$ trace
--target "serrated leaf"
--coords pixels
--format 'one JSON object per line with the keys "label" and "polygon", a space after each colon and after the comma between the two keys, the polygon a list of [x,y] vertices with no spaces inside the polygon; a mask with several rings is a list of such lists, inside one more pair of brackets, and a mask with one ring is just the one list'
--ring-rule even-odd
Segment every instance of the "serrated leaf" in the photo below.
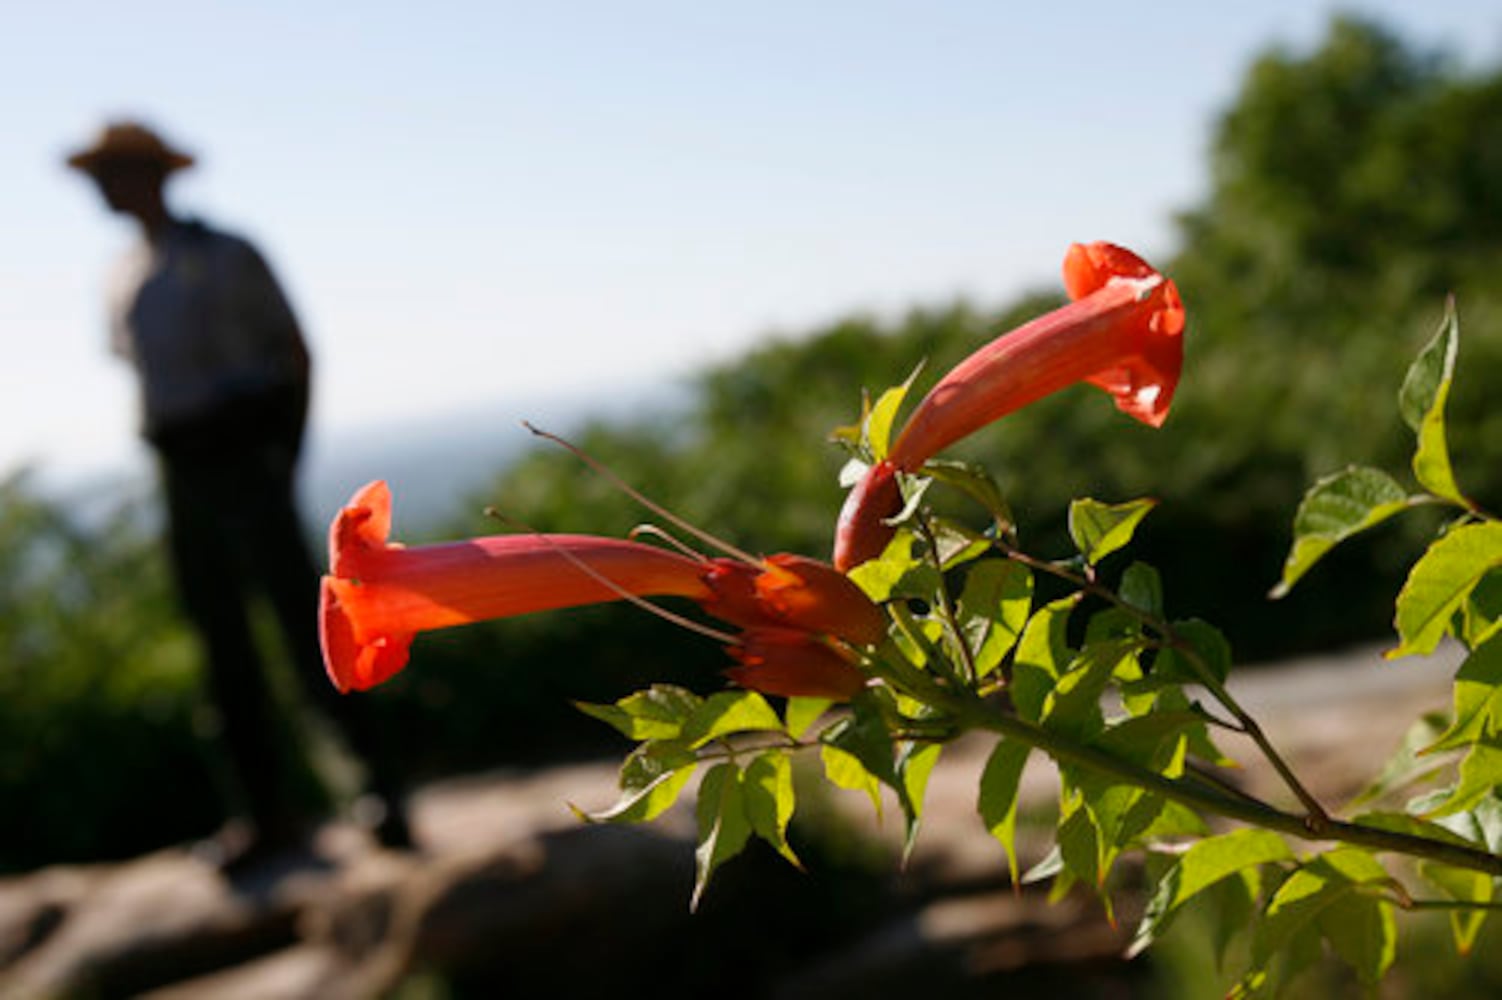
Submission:
{"label": "serrated leaf", "polygon": [[753,691],[723,691],[712,695],[701,704],[683,726],[682,738],[692,746],[696,747],[731,733],[753,731],[783,731],[782,721],[763,696]]}
{"label": "serrated leaf", "polygon": [[1056,833],[1056,839],[1065,869],[1081,882],[1099,892],[1105,877],[1105,871],[1102,865],[1102,840],[1094,818],[1089,809],[1081,804],[1062,818]]}
{"label": "serrated leaf", "polygon": [[587,813],[574,807],[575,813],[587,822],[630,823],[650,822],[673,805],[693,774],[698,762],[697,756],[680,744],[649,744],[637,748],[623,763],[620,779],[621,796],[614,805],[603,811]]}
{"label": "serrated leaf", "polygon": [[1158,503],[1152,499],[1139,499],[1119,504],[1108,504],[1087,498],[1072,501],[1068,514],[1069,533],[1079,551],[1090,565],[1096,564],[1108,555],[1129,543],[1138,524]]}
{"label": "serrated leaf", "polygon": [[1472,651],[1456,673],[1453,694],[1453,723],[1423,752],[1427,753],[1455,749],[1502,733],[1502,638],[1493,638]]}
{"label": "serrated leaf", "polygon": [[1018,860],[1015,848],[1016,819],[1021,778],[1031,748],[1020,741],[1002,739],[998,742],[988,758],[980,779],[977,808],[987,829],[1001,844],[1006,854],[1010,876],[1014,885],[1018,883]]}
{"label": "serrated leaf", "polygon": [[786,831],[795,809],[795,795],[791,765],[786,753],[770,751],[759,755],[746,767],[742,775],[745,810],[753,832],[764,840],[795,867],[802,868],[802,863],[786,841]]}
{"label": "serrated leaf", "polygon": [[1455,482],[1447,445],[1444,409],[1452,382],[1458,346],[1458,320],[1452,300],[1435,335],[1422,351],[1409,370],[1399,394],[1400,409],[1405,420],[1417,435],[1417,446],[1412,463],[1415,478],[1431,493],[1465,506],[1470,506]]}
{"label": "serrated leaf", "polygon": [[1031,607],[1034,581],[1032,573],[1027,567],[1008,559],[993,559],[976,564],[969,569],[957,606],[959,620],[969,646],[973,652],[978,676],[985,677],[994,671],[1017,642],[1027,622]]}
{"label": "serrated leaf", "polygon": [[1128,951],[1128,955],[1136,955],[1149,946],[1183,904],[1212,885],[1242,870],[1274,862],[1292,860],[1293,854],[1281,836],[1271,831],[1248,827],[1196,842],[1159,881]]}
{"label": "serrated leaf", "polygon": [[1396,602],[1395,626],[1401,639],[1400,646],[1384,655],[1393,658],[1414,653],[1431,653],[1449,629],[1452,618],[1482,577],[1502,563],[1502,522],[1462,524],[1434,542],[1412,568]]}
{"label": "serrated leaf", "polygon": [[742,851],[749,840],[752,829],[747,813],[740,775],[734,765],[723,762],[709,770],[700,785],[696,811],[698,830],[698,845],[696,851],[696,877],[691,902],[691,910],[696,910],[710,879],[719,866]]}
{"label": "serrated leaf", "polygon": [[1306,492],[1295,515],[1293,528],[1294,540],[1284,566],[1281,580],[1269,594],[1275,599],[1285,596],[1296,582],[1337,544],[1382,522],[1410,506],[1409,497],[1403,487],[1384,472],[1372,468],[1354,466],[1320,479]]}

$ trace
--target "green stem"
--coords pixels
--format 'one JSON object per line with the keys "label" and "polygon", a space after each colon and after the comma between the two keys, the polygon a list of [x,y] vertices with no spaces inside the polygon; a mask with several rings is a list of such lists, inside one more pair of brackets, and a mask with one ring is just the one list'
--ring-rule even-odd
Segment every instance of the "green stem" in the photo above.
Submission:
{"label": "green stem", "polygon": [[1021,741],[1046,753],[1058,763],[1078,766],[1119,779],[1190,807],[1309,841],[1334,841],[1381,851],[1393,852],[1502,877],[1502,857],[1475,848],[1328,818],[1316,827],[1308,818],[1283,811],[1245,794],[1230,795],[1211,786],[1188,780],[1171,778],[985,705],[961,699],[935,689],[924,695],[959,717],[962,723]]}
{"label": "green stem", "polygon": [[937,539],[933,532],[931,523],[926,513],[920,512],[916,522],[928,548],[928,554],[938,576],[937,594],[940,614],[952,642],[959,651],[969,682],[973,685],[979,681],[979,671],[972,652],[959,625],[957,612],[943,576],[944,570],[938,550]]}
{"label": "green stem", "polygon": [[1252,740],[1302,806],[1306,814],[1304,821],[1315,834],[1332,821],[1324,807],[1303,784],[1254,719],[1240,704],[1204,661],[1193,645],[1180,636],[1170,623],[1125,601],[1111,589],[1054,563],[1034,557],[1003,542],[998,542],[1006,556],[1029,567],[1058,577],[1130,614],[1162,636],[1163,641],[1187,662],[1197,679],[1233,717],[1243,733]]}

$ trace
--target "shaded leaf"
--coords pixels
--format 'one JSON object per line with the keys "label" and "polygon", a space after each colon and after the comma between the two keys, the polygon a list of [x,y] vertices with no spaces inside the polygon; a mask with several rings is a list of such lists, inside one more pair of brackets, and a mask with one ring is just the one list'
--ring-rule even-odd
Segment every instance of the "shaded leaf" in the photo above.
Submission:
{"label": "shaded leaf", "polygon": [[1015,848],[1016,818],[1021,777],[1031,749],[1028,745],[1019,741],[1002,739],[998,742],[988,758],[979,782],[978,810],[987,829],[1003,846],[1013,884],[1018,884],[1018,860]]}
{"label": "shaded leaf", "polygon": [[1035,611],[1025,627],[1014,658],[1012,678],[1009,690],[1018,715],[1028,721],[1037,722],[1041,719],[1045,702],[1072,657],[1066,638],[1069,617],[1075,602],[1071,597],[1065,597],[1054,601]]}
{"label": "shaded leaf", "polygon": [[1270,593],[1273,598],[1284,597],[1296,582],[1337,544],[1386,520],[1409,506],[1409,498],[1403,487],[1384,472],[1373,468],[1353,466],[1319,480],[1306,492],[1295,515],[1293,528],[1294,540],[1284,566],[1281,580]]}
{"label": "shaded leaf", "polygon": [[929,779],[941,753],[942,745],[938,743],[909,743],[900,755],[897,764],[897,770],[903,794],[898,797],[904,806],[906,823],[903,853],[904,864],[908,858],[915,844],[921,821],[923,804]]}
{"label": "shaded leaf", "polygon": [[1502,638],[1493,638],[1472,651],[1457,672],[1453,692],[1453,723],[1424,752],[1432,752],[1455,749],[1502,733]]}

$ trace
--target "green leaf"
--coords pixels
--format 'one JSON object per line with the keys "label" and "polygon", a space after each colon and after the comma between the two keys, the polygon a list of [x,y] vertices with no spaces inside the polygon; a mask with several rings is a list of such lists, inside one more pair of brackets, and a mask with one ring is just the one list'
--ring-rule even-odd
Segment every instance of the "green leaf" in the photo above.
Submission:
{"label": "green leaf", "polygon": [[1253,941],[1252,955],[1254,968],[1264,968],[1273,957],[1317,929],[1363,978],[1385,970],[1392,957],[1394,931],[1391,919],[1391,905],[1358,893],[1360,886],[1390,882],[1388,874],[1367,852],[1352,848],[1336,848],[1300,868],[1285,880],[1271,899]]}
{"label": "green leaf", "polygon": [[1402,486],[1384,472],[1371,468],[1353,466],[1319,480],[1307,491],[1295,515],[1293,529],[1294,541],[1284,566],[1281,580],[1269,595],[1275,599],[1285,596],[1296,582],[1337,544],[1386,520],[1409,506],[1409,498]]}
{"label": "green leaf", "polygon": [[977,808],[988,830],[1002,845],[1007,857],[1009,870],[1013,884],[1018,884],[1018,860],[1015,848],[1016,819],[1021,778],[1031,748],[1020,741],[1002,739],[998,742],[989,756],[980,780]]}
{"label": "green leaf", "polygon": [[1396,952],[1396,924],[1393,904],[1372,896],[1349,893],[1335,900],[1319,915],[1318,925],[1321,933],[1330,943],[1334,951],[1353,967],[1362,982],[1370,986],[1380,981],[1391,965]]}
{"label": "green leaf", "polygon": [[571,806],[576,815],[588,822],[630,823],[649,822],[672,806],[691,777],[698,763],[697,755],[680,744],[672,743],[646,743],[634,750],[623,763],[620,779],[621,796],[611,808],[595,813],[588,813]]}
{"label": "green leaf", "polygon": [[1217,882],[1243,870],[1273,862],[1293,860],[1293,854],[1281,836],[1271,831],[1247,827],[1196,842],[1159,881],[1128,951],[1129,955],[1137,955],[1150,945],[1184,903]]}
{"label": "green leaf", "polygon": [[[1228,675],[1232,661],[1232,652],[1229,642],[1219,629],[1199,619],[1191,619],[1172,623],[1174,633],[1192,649],[1199,662],[1215,681],[1223,683]],[[1204,683],[1199,671],[1182,650],[1165,647],[1155,660],[1152,672],[1153,679],[1160,682],[1188,683]]]}
{"label": "green leaf", "polygon": [[1471,652],[1456,674],[1453,697],[1453,723],[1424,753],[1458,749],[1502,732],[1502,636],[1489,640]]}
{"label": "green leaf", "polygon": [[778,751],[768,751],[757,756],[745,769],[742,776],[745,810],[753,831],[793,865],[801,869],[803,865],[786,841],[786,831],[795,809],[795,795],[790,762],[786,754]]}
{"label": "green leaf", "polygon": [[684,725],[702,703],[703,699],[684,688],[665,684],[657,684],[646,690],[636,692],[610,705],[575,702],[578,709],[613,726],[629,738],[637,740],[672,739],[679,737]]}
{"label": "green leaf", "polygon": [[826,779],[835,786],[843,789],[865,793],[870,799],[874,809],[880,817],[881,809],[880,782],[855,755],[826,743],[820,750]]}
{"label": "green leaf", "polygon": [[1099,892],[1105,876],[1105,871],[1102,865],[1102,847],[1101,838],[1090,810],[1080,803],[1062,819],[1058,828],[1056,838],[1065,869],[1081,882]]}
{"label": "green leaf", "polygon": [[1095,564],[1111,553],[1129,543],[1138,524],[1157,504],[1156,500],[1140,499],[1112,505],[1085,498],[1071,502],[1068,515],[1068,528],[1073,541],[1088,563]]}
{"label": "green leaf", "polygon": [[925,555],[923,547],[911,531],[900,529],[879,556],[864,563],[850,571],[849,578],[859,586],[872,601],[880,603],[901,597],[930,598],[941,583],[941,576]]}
{"label": "green leaf", "polygon": [[1066,638],[1069,616],[1075,604],[1073,597],[1063,597],[1035,611],[1025,627],[1014,658],[1012,679],[1009,689],[1018,715],[1028,721],[1037,723],[1041,719],[1045,702],[1072,657]]}
{"label": "green leaf", "polygon": [[700,785],[697,805],[698,845],[696,851],[696,877],[690,908],[695,911],[716,868],[745,848],[752,832],[740,776],[734,765],[723,762],[709,770]]}
{"label": "green leaf", "polygon": [[1494,572],[1484,575],[1465,601],[1461,639],[1467,648],[1474,649],[1502,630],[1502,573]]}
{"label": "green leaf", "polygon": [[1010,509],[998,485],[985,467],[977,464],[946,460],[930,459],[923,467],[924,474],[965,494],[982,506],[992,517],[999,530],[1005,533],[1011,531],[1015,523]]}
{"label": "green leaf", "polygon": [[1502,522],[1485,522],[1461,525],[1435,541],[1415,564],[1397,598],[1395,625],[1401,640],[1399,647],[1385,654],[1389,659],[1415,653],[1426,654],[1432,652],[1449,628],[1453,616],[1486,573],[1502,564]]}
{"label": "green leaf", "polygon": [[864,418],[864,437],[873,457],[877,462],[885,459],[889,453],[891,430],[897,414],[907,394],[923,367],[921,362],[900,385],[889,388],[881,394]]}
{"label": "green leaf", "polygon": [[1028,620],[1033,594],[1033,575],[1027,567],[1008,559],[992,559],[976,564],[969,569],[958,603],[958,616],[969,646],[973,650],[978,674],[984,678],[995,670],[1018,640]]}
{"label": "green leaf", "polygon": [[1161,618],[1163,614],[1163,593],[1161,579],[1157,570],[1146,563],[1133,562],[1123,574],[1118,589],[1118,596],[1130,606],[1149,615]]}
{"label": "green leaf", "polygon": [[1411,465],[1420,484],[1434,494],[1467,507],[1471,506],[1459,489],[1454,477],[1447,445],[1444,409],[1452,382],[1458,346],[1458,320],[1452,299],[1447,305],[1446,312],[1438,330],[1409,369],[1399,395],[1400,409],[1405,420],[1417,433],[1417,446]]}
{"label": "green leaf", "polygon": [[[1493,902],[1495,891],[1493,879],[1483,873],[1444,865],[1429,861],[1419,861],[1418,868],[1420,875],[1451,898],[1462,902],[1485,904]],[[1450,911],[1450,923],[1457,950],[1462,955],[1468,955],[1471,951],[1478,933],[1488,914],[1485,909]]]}
{"label": "green leaf", "polygon": [[696,747],[731,733],[750,731],[782,731],[784,727],[781,720],[762,695],[753,691],[723,691],[710,696],[684,724],[682,738]]}
{"label": "green leaf", "polygon": [[820,719],[833,703],[831,699],[808,697],[792,697],[787,699],[785,710],[785,730],[793,739],[801,739],[814,724]]}
{"label": "green leaf", "polygon": [[1387,811],[1373,811],[1358,815],[1351,821],[1359,825],[1435,840],[1458,846],[1485,850],[1486,848],[1446,827],[1406,813]]}
{"label": "green leaf", "polygon": [[1502,785],[1502,740],[1493,737],[1473,744],[1461,763],[1457,783],[1441,801],[1427,803],[1421,815],[1427,818],[1443,817],[1471,809]]}
{"label": "green leaf", "polygon": [[915,844],[921,821],[922,809],[928,781],[940,755],[943,746],[938,743],[908,743],[897,760],[897,771],[903,793],[899,798],[904,805],[906,826],[902,861],[907,861]]}
{"label": "green leaf", "polygon": [[1137,641],[1118,641],[1092,643],[1080,651],[1046,697],[1040,720],[1046,728],[1076,738],[1092,736],[1101,726],[1100,697],[1120,664],[1136,654],[1141,645]]}

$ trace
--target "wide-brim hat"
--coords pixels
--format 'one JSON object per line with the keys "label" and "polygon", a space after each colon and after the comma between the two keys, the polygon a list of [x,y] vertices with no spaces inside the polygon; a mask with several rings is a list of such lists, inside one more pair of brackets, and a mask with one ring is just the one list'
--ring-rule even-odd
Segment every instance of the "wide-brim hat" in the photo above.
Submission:
{"label": "wide-brim hat", "polygon": [[65,159],[68,166],[93,174],[106,164],[128,162],[142,162],[158,164],[167,172],[191,166],[195,161],[193,156],[171,146],[149,127],[137,122],[125,121],[106,124],[90,146],[72,153]]}

